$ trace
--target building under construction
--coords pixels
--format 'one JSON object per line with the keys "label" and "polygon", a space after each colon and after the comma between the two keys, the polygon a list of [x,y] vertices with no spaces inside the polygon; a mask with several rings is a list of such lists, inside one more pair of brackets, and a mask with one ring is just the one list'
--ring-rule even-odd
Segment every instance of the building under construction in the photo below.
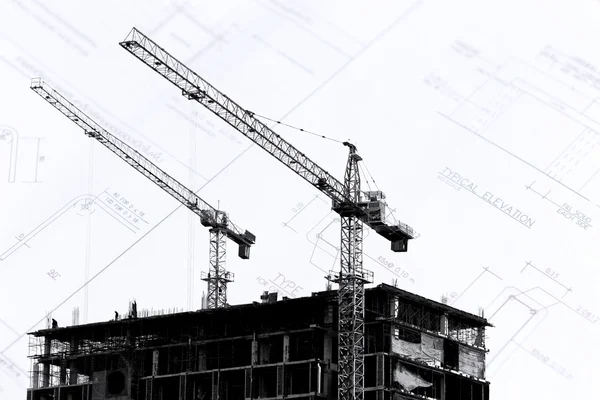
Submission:
{"label": "building under construction", "polygon": [[[338,291],[324,291],[303,298],[278,300],[277,293],[263,294],[260,302],[219,308],[144,317],[136,315],[135,308],[130,314],[111,321],[41,330],[30,334],[31,386],[27,400],[123,400],[128,399],[151,400],[234,400],[294,398],[300,400],[337,399],[338,323]],[[488,400],[489,384],[485,379],[485,328],[491,325],[481,316],[474,315],[385,284],[365,290],[365,323],[364,400],[434,399],[451,400]]]}

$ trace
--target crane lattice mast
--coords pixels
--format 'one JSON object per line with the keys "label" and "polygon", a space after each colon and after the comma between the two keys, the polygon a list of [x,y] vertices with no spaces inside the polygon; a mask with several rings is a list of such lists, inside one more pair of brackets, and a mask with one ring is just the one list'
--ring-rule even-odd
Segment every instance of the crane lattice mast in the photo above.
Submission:
{"label": "crane lattice mast", "polygon": [[135,28],[120,45],[180,89],[185,97],[198,102],[236,129],[296,173],[332,199],[332,209],[341,215],[341,267],[339,273],[332,273],[329,278],[338,282],[339,327],[338,400],[364,400],[364,284],[372,282],[373,273],[362,268],[362,224],[366,225],[391,242],[391,249],[396,252],[406,252],[408,240],[413,239],[413,229],[404,223],[386,224],[385,195],[381,192],[361,192],[358,163],[361,159],[354,145],[344,142],[350,149],[344,182],[340,182],[255,117],[253,113],[240,106]]}
{"label": "crane lattice mast", "polygon": [[249,259],[251,245],[255,243],[255,236],[232,223],[225,212],[216,209],[197,196],[193,191],[189,189],[162,170],[134,149],[100,126],[54,89],[38,78],[33,78],[31,84],[31,88],[59,111],[84,130],[86,135],[95,139],[180,202],[189,209],[200,217],[201,224],[206,227],[210,227],[210,246],[209,250],[210,264],[209,274],[202,272],[202,279],[208,282],[207,308],[218,308],[227,306],[227,283],[233,281],[234,275],[225,269],[226,249],[226,237],[239,245],[238,256],[243,259]]}

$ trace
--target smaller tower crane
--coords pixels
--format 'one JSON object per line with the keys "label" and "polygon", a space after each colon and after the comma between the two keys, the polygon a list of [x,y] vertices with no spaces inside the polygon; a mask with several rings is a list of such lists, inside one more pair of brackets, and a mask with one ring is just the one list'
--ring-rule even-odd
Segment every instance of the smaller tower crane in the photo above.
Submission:
{"label": "smaller tower crane", "polygon": [[189,209],[200,217],[201,224],[206,227],[210,227],[210,269],[208,274],[202,272],[202,279],[208,282],[207,308],[219,308],[227,306],[227,283],[233,281],[234,275],[225,270],[226,250],[226,237],[239,245],[238,256],[243,259],[248,259],[250,255],[250,248],[255,242],[255,236],[247,230],[243,230],[232,223],[225,212],[216,209],[197,196],[194,192],[173,178],[131,147],[104,129],[52,88],[39,78],[33,78],[31,84],[31,88],[48,102],[76,124],[83,129],[86,135],[98,141]]}

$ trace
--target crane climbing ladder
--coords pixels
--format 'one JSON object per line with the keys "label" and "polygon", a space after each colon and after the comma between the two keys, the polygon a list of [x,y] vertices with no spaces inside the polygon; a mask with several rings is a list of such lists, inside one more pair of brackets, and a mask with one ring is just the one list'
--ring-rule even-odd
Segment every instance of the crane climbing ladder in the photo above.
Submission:
{"label": "crane climbing ladder", "polygon": [[39,78],[33,78],[31,84],[31,88],[68,118],[84,130],[86,135],[96,140],[106,147],[193,212],[199,216],[202,225],[210,228],[210,246],[209,250],[210,264],[209,274],[203,272],[202,279],[208,282],[207,303],[207,308],[218,308],[227,306],[227,283],[233,281],[234,275],[225,269],[226,253],[226,238],[230,239],[239,246],[238,256],[243,259],[248,259],[250,255],[250,248],[255,242],[256,238],[252,233],[237,226],[230,221],[226,213],[216,209],[204,201],[192,191],[162,170],[134,149],[100,126],[55,90]]}
{"label": "crane climbing ladder", "polygon": [[381,192],[361,192],[358,163],[361,159],[356,151],[356,147],[348,142],[343,143],[350,149],[343,183],[340,182],[255,117],[253,113],[241,107],[134,27],[120,45],[180,89],[185,98],[197,101],[333,200],[331,208],[341,216],[341,267],[338,273],[333,272],[328,278],[338,283],[339,345],[338,380],[338,400],[364,400],[364,284],[372,281],[373,273],[362,268],[362,224],[366,225],[391,242],[391,249],[395,252],[407,252],[408,240],[413,239],[413,229],[404,223],[386,224],[386,210],[385,195]]}

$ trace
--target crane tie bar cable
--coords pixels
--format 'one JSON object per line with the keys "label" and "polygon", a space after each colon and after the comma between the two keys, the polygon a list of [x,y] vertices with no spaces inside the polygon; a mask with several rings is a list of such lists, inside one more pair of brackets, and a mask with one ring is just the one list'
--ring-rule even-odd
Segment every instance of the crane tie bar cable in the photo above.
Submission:
{"label": "crane tie bar cable", "polygon": [[265,116],[263,116],[251,111],[247,111],[250,115],[259,117],[293,129],[299,130],[299,131],[314,135],[319,137],[340,143],[344,143],[342,141],[328,137],[324,135],[319,134],[300,128],[290,125],[280,121],[275,120]]}

